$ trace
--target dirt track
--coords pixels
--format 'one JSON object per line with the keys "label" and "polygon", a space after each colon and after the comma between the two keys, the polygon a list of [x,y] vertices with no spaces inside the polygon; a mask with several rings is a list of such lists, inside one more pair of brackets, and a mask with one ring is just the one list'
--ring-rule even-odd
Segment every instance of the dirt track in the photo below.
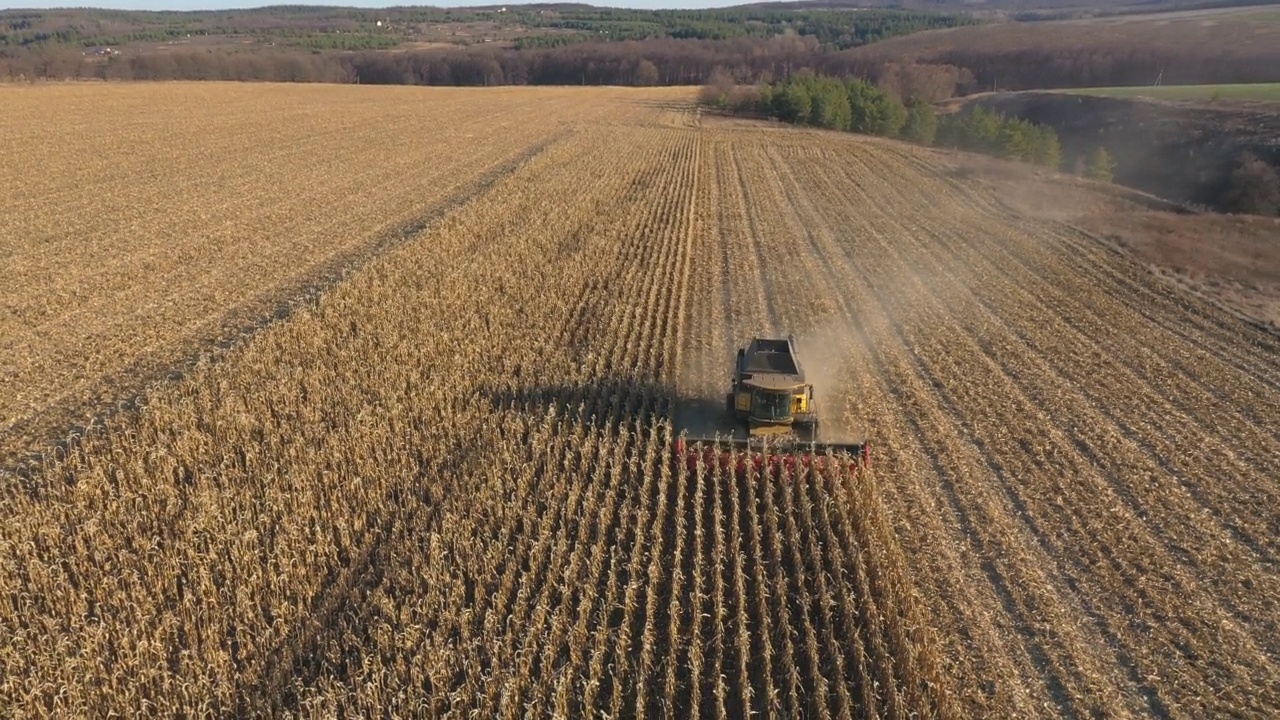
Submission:
{"label": "dirt track", "polygon": [[[946,178],[910,148],[848,136],[700,120],[677,97],[599,96],[612,111],[562,122],[567,131],[421,236],[385,253],[308,308],[150,398],[145,412],[123,417],[67,460],[4,488],[0,529],[0,641],[0,705],[23,708],[212,709],[219,714],[402,713],[689,715],[737,716],[744,710],[845,717],[1269,715],[1279,709],[1280,379],[1276,339],[1202,302],[1181,296],[1067,225],[1013,215],[991,196]],[[687,407],[707,418],[722,404],[736,344],[763,330],[796,333],[830,425],[875,443],[873,472],[744,481],[672,468],[672,417]]]}

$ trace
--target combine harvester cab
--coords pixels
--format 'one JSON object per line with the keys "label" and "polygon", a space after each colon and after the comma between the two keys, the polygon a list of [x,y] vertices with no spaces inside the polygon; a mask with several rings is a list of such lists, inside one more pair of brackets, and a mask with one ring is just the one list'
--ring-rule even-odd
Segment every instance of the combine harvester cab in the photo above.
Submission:
{"label": "combine harvester cab", "polygon": [[762,471],[824,469],[845,464],[851,471],[869,466],[869,447],[866,441],[823,443],[818,441],[819,419],[812,386],[807,380],[799,360],[794,335],[783,338],[756,337],[739,350],[731,389],[726,398],[727,421],[735,430],[728,436],[688,438],[682,434],[676,441],[676,452],[688,469],[695,472],[699,464],[743,473],[753,466]]}

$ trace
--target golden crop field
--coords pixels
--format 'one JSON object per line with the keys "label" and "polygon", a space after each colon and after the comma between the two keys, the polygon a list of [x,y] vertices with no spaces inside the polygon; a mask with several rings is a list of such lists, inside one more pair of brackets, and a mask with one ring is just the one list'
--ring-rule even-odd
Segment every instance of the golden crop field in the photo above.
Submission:
{"label": "golden crop field", "polygon": [[[988,191],[941,173],[929,155],[892,142],[701,117],[688,90],[302,87],[171,84],[0,88],[0,124],[25,170],[5,176],[0,261],[16,282],[0,287],[0,361],[8,466],[0,493],[0,707],[16,717],[123,714],[559,717],[1081,717],[1271,716],[1280,710],[1280,340],[1166,284],[1066,223],[1017,216]],[[675,439],[691,417],[723,404],[736,348],[753,334],[795,332],[830,426],[872,440],[872,468],[743,476],[673,463]],[[95,414],[179,362],[184,369],[79,441],[33,465],[18,456],[59,423]],[[286,317],[226,343],[297,292],[315,287]],[[215,362],[191,362],[197,350],[221,342]]]}
{"label": "golden crop field", "polygon": [[604,123],[627,108],[626,103],[581,105],[572,92],[549,90],[535,95],[505,88],[482,96],[413,92],[410,88],[342,89],[318,97],[309,87],[212,84],[199,90],[180,84],[1,88],[0,131],[8,145],[0,188],[0,251],[6,281],[0,284],[0,432],[0,460],[35,448],[50,432],[86,422],[85,398],[109,404],[170,373],[176,357],[190,356],[212,341],[226,341],[288,309],[287,300],[343,273],[459,204],[581,122]]}

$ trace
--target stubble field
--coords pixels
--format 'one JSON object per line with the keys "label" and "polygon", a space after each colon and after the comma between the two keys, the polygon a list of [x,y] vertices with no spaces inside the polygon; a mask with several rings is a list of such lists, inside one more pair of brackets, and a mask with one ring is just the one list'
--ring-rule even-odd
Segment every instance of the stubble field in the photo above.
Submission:
{"label": "stubble field", "polygon": [[[5,130],[27,128],[26,155],[63,170],[4,188],[3,262],[29,279],[1,290],[0,395],[9,465],[0,501],[0,705],[25,716],[144,711],[228,714],[740,716],[746,711],[819,717],[1268,716],[1279,708],[1280,365],[1275,337],[1165,285],[1065,223],[1016,215],[986,191],[951,178],[909,147],[837,135],[700,118],[687,90],[444,90],[141,85],[1,90]],[[684,470],[669,461],[683,416],[723,397],[735,346],[758,332],[795,332],[833,424],[873,441],[870,472],[739,478]],[[18,467],[38,431],[137,391],[129,367],[166,368],[219,338],[209,316],[256,318],[331,269],[359,267],[208,363],[195,364],[56,458]],[[28,127],[61,103],[135,118],[135,126],[73,142],[98,172],[119,194],[75,183],[78,153]],[[255,94],[285,93],[298,114],[248,113]],[[172,168],[173,147],[147,137],[167,138],[206,163],[201,174]],[[143,118],[130,114],[151,92],[172,104]],[[284,152],[275,165],[237,147]],[[218,132],[235,122],[258,124],[255,133]]]}

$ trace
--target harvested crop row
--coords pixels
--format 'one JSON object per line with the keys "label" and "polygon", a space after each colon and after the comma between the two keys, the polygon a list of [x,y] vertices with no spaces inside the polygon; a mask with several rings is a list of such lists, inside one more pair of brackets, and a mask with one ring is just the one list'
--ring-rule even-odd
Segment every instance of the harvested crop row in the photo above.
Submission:
{"label": "harvested crop row", "polygon": [[1280,653],[1275,622],[1274,511],[1267,501],[1276,490],[1274,384],[1280,376],[1265,337],[1206,306],[1177,297],[1070,228],[1013,217],[988,195],[945,179],[922,159],[895,147],[833,138],[760,132],[754,144],[740,131],[732,149],[745,165],[751,212],[722,234],[731,247],[735,233],[763,233],[763,267],[744,268],[743,287],[764,276],[772,293],[762,302],[740,294],[740,307],[760,307],[762,327],[804,335],[816,327],[826,346],[809,353],[819,367],[835,356],[835,378],[821,371],[828,412],[871,434],[879,449],[876,476],[934,621],[949,645],[949,675],[973,712],[1116,712],[1132,714],[1238,710],[1264,714],[1280,702],[1267,688],[1275,687]]}

